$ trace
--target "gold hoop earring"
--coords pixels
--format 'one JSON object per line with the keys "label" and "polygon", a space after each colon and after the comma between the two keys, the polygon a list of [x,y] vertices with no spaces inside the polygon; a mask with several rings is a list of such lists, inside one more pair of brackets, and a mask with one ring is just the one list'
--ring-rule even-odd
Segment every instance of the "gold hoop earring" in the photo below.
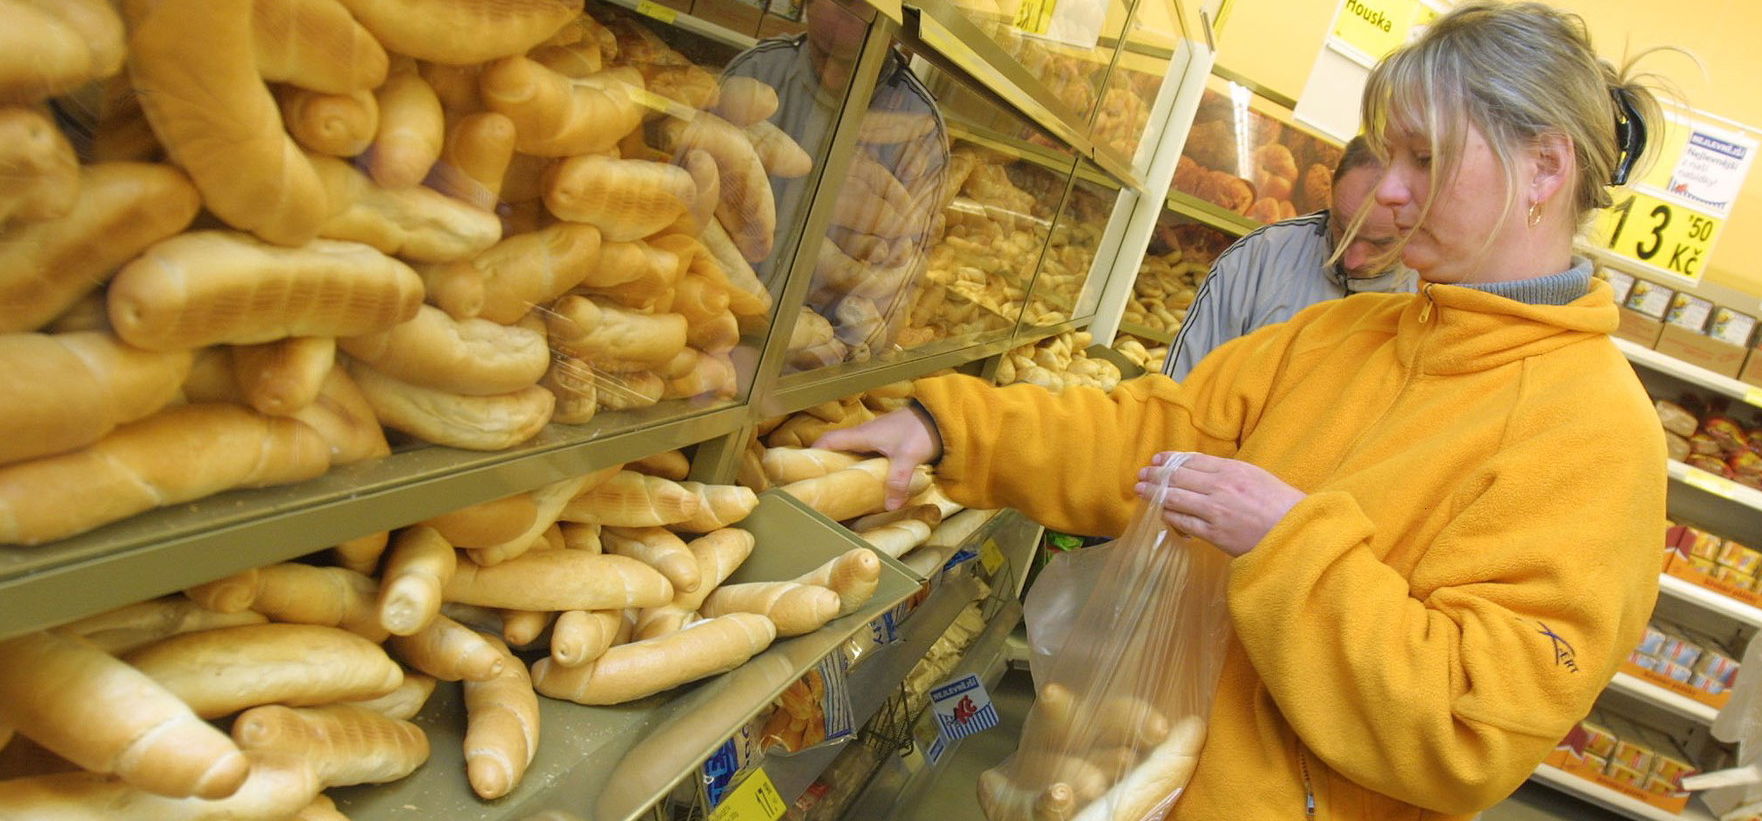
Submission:
{"label": "gold hoop earring", "polygon": [[1541,201],[1533,202],[1528,211],[1528,225],[1532,228],[1538,227],[1542,217],[1541,208]]}

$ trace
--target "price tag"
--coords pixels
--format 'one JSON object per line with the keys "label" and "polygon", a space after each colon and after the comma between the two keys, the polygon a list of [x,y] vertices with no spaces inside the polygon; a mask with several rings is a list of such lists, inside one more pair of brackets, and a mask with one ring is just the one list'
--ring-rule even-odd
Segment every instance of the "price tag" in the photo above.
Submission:
{"label": "price tag", "polygon": [[994,575],[997,571],[1006,561],[1004,555],[994,539],[988,538],[982,546],[980,557],[981,564],[987,575]]}
{"label": "price tag", "polygon": [[1022,0],[1016,14],[1015,27],[1025,33],[1043,35],[1048,32],[1058,0]]}
{"label": "price tag", "polygon": [[1736,486],[1733,482],[1696,468],[1689,468],[1685,477],[1685,482],[1692,486],[1727,499],[1734,499]]}
{"label": "price tag", "polygon": [[684,120],[688,121],[695,117],[697,113],[695,109],[663,96],[634,85],[626,85],[625,89],[632,100],[642,106]]}
{"label": "price tag", "polygon": [[764,770],[760,768],[755,770],[736,787],[709,816],[709,821],[775,821],[783,816],[786,805],[776,787]]}
{"label": "price tag", "polygon": [[1599,213],[1594,231],[1596,243],[1619,255],[1660,270],[1699,281],[1710,253],[1724,223],[1723,219],[1676,202],[1669,201],[1640,190],[1617,193],[1614,205]]}
{"label": "price tag", "polygon": [[1743,401],[1754,406],[1762,407],[1762,388],[1752,387],[1747,388],[1743,397]]}
{"label": "price tag", "polygon": [[636,7],[638,13],[671,25],[677,20],[679,12],[672,8],[647,0],[639,0]]}

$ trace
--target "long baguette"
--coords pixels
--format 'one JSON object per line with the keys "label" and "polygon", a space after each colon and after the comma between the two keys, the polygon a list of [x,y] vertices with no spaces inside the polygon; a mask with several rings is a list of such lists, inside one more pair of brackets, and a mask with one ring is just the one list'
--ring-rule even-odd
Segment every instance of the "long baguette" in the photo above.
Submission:
{"label": "long baguette", "polygon": [[348,162],[333,157],[313,155],[310,159],[314,169],[324,185],[329,209],[319,232],[320,237],[365,243],[385,253],[420,263],[442,263],[468,259],[493,246],[501,237],[501,225],[494,215],[425,187],[390,188],[375,182]]}
{"label": "long baguette", "polygon": [[671,601],[674,589],[664,576],[641,562],[624,556],[596,555],[570,550],[543,550],[524,554],[492,567],[481,567],[463,562],[444,590],[447,600],[510,609],[543,611],[600,610],[655,606]]}
{"label": "long baguette", "polygon": [[854,466],[865,458],[859,455],[838,451],[810,448],[775,447],[766,449],[761,459],[765,474],[774,483],[781,485],[818,477]]}
{"label": "long baguette", "polygon": [[343,94],[372,89],[385,82],[389,63],[384,48],[334,0],[252,0],[252,45],[256,67],[263,80],[286,82],[323,93]]}
{"label": "long baguette", "polygon": [[249,344],[293,336],[354,336],[390,327],[413,317],[422,301],[423,283],[409,267],[364,244],[317,239],[299,249],[278,248],[232,232],[199,231],[163,241],[123,268],[109,286],[109,314],[117,333],[129,343],[152,351],[194,348],[216,343]]}
{"label": "long baguette", "polygon": [[456,569],[457,553],[435,528],[419,525],[402,530],[392,543],[382,578],[378,611],[380,624],[392,635],[410,635],[421,629],[439,613],[443,588]]}
{"label": "long baguette", "polygon": [[378,101],[370,91],[359,91],[347,94],[329,94],[285,86],[278,95],[278,103],[290,134],[302,148],[317,154],[348,158],[361,154],[371,145],[379,125]]}
{"label": "long baguette", "polygon": [[932,526],[919,519],[907,518],[870,528],[860,529],[853,528],[859,537],[876,549],[894,558],[899,558],[928,542],[933,530]]}
{"label": "long baguette", "polygon": [[531,677],[523,663],[498,641],[489,636],[489,640],[505,660],[501,672],[489,680],[468,682],[462,688],[467,715],[467,728],[463,742],[468,780],[479,797],[491,800],[507,795],[519,784],[538,749],[539,737],[539,708]]}
{"label": "long baguette", "polygon": [[1206,726],[1204,720],[1195,716],[1188,716],[1175,724],[1167,740],[1153,748],[1148,757],[1098,799],[1088,804],[1075,817],[1075,821],[1123,821],[1141,818],[1183,788],[1191,777],[1205,738]]}
{"label": "long baguette", "polygon": [[[84,639],[56,632],[37,632],[0,642],[0,720],[57,754],[95,773],[115,773],[128,783],[161,795],[219,798],[232,794],[246,779],[249,764],[234,743],[202,720],[173,693]],[[12,806],[0,798],[0,807]]]}
{"label": "long baguette", "polygon": [[728,527],[745,519],[758,506],[758,498],[752,489],[735,485],[709,485],[690,481],[679,483],[682,488],[697,495],[699,499],[698,513],[674,526],[682,530],[693,533],[708,533]]}
{"label": "long baguette", "polygon": [[[885,483],[890,463],[884,458],[865,460],[851,467],[817,478],[802,480],[784,485],[781,489],[830,518],[841,521],[880,511],[885,505]],[[929,484],[928,476],[914,473],[912,490],[913,494]]]}
{"label": "long baguette", "polygon": [[376,698],[341,703],[373,711],[394,719],[409,720],[417,715],[436,689],[438,679],[431,676],[406,670],[402,684],[391,692]]}
{"label": "long baguette", "polygon": [[282,484],[320,476],[329,466],[329,449],[316,433],[297,421],[263,416],[237,406],[207,404],[176,407],[122,427],[83,450],[0,467],[0,543],[33,544],[69,536],[158,506],[195,500],[226,489]]}
{"label": "long baguette", "polygon": [[450,65],[470,65],[526,51],[545,41],[580,13],[580,5],[566,0],[464,0],[439,4],[415,0],[342,0],[352,14],[390,50],[424,60]]}
{"label": "long baguette", "polygon": [[434,529],[447,542],[460,548],[485,548],[511,540],[524,534],[538,518],[538,509],[532,494],[522,493],[474,505],[434,517],[422,523]]}
{"label": "long baguette", "polygon": [[696,560],[683,540],[666,529],[658,527],[605,527],[602,532],[602,544],[604,552],[634,558],[655,569],[668,579],[676,593],[695,591],[701,582]]}
{"label": "long baguette", "polygon": [[550,657],[555,663],[565,666],[576,666],[596,659],[609,649],[624,621],[622,611],[568,611],[560,614],[553,625],[550,646]]}
{"label": "long baguette", "polygon": [[224,613],[206,608],[183,596],[169,596],[136,603],[82,619],[63,626],[62,630],[79,636],[111,654],[120,654],[173,635],[232,626],[265,623],[268,617],[252,611]]}
{"label": "long baguette", "polygon": [[337,627],[377,642],[385,638],[385,630],[379,624],[375,607],[378,591],[374,580],[360,573],[342,567],[319,567],[296,563],[280,563],[256,568],[190,589],[188,596],[222,611],[232,610],[239,602],[275,621]]}
{"label": "long baguette", "polygon": [[[251,35],[252,0],[129,0],[121,4],[129,31],[128,66],[142,109],[171,159],[191,175],[207,209],[232,226],[281,245],[299,246],[315,238],[327,204],[322,187],[309,162],[284,130],[279,109],[257,75]],[[189,48],[191,42],[204,43],[202,48]]]}
{"label": "long baguette", "polygon": [[705,621],[663,637],[613,647],[596,661],[573,668],[560,666],[542,658],[532,667],[535,690],[544,695],[591,705],[619,704],[667,690],[691,681],[734,669],[770,645],[777,635],[774,624],[763,616],[747,613],[735,613]]}
{"label": "long baguette", "polygon": [[598,264],[602,240],[597,227],[561,222],[529,233],[511,235],[471,260],[426,267],[422,270],[432,302],[457,319],[479,317],[503,324],[512,324],[528,314],[535,306],[548,303],[580,283]]}
{"label": "long baguette", "polygon": [[8,375],[8,390],[0,393],[0,427],[10,434],[0,441],[0,465],[53,454],[88,446],[121,425],[148,416],[171,402],[192,367],[190,352],[150,353],[125,345],[105,331],[62,334],[0,334],[0,371]]}
{"label": "long baguette", "polygon": [[434,90],[417,71],[413,60],[401,58],[393,62],[385,82],[374,91],[380,112],[379,127],[366,157],[368,173],[373,182],[387,189],[405,189],[417,185],[427,176],[443,150],[445,121],[440,101]]}
{"label": "long baguette", "polygon": [[243,751],[292,757],[308,762],[318,780],[328,787],[395,781],[408,775],[428,759],[430,750],[424,730],[409,722],[354,705],[340,704],[319,707],[295,708],[275,704],[255,707],[240,714],[232,725],[231,736]]}
{"label": "long baguette", "polygon": [[403,661],[419,671],[443,681],[485,680],[498,674],[504,665],[501,656],[482,634],[443,615],[438,615],[420,630],[410,636],[393,636],[388,643],[389,648]]}
{"label": "long baguette", "polygon": [[79,163],[73,149],[61,132],[48,117],[31,107],[0,107],[0,227],[15,219],[30,222],[65,217],[79,199]]}
{"label": "long baguette", "polygon": [[531,491],[530,496],[536,512],[529,525],[517,535],[486,547],[469,551],[469,555],[478,566],[491,566],[518,556],[535,546],[549,527],[557,522],[560,514],[575,496],[608,480],[622,470],[620,465],[612,465],[587,474],[558,481]]}
{"label": "long baguette", "polygon": [[687,324],[683,316],[671,313],[643,314],[583,296],[571,295],[557,301],[547,319],[552,345],[560,350],[587,361],[601,369],[619,372],[650,370],[665,364],[686,347]]}
{"label": "long baguette", "polygon": [[124,659],[188,703],[197,714],[207,718],[224,716],[255,705],[276,703],[300,706],[378,697],[399,686],[403,673],[379,646],[357,635],[328,626],[270,623],[218,629],[175,636],[130,652]]}
{"label": "long baguette", "polygon": [[827,562],[818,568],[794,580],[798,583],[826,587],[837,593],[840,601],[838,615],[843,616],[856,611],[872,596],[878,586],[882,564],[873,551],[860,547],[854,548]]}
{"label": "long baguette", "polygon": [[598,485],[584,491],[563,508],[558,518],[567,521],[627,527],[642,527],[668,525],[687,520],[698,513],[700,503],[698,496],[674,482],[629,471],[621,471]]}
{"label": "long baguette", "polygon": [[821,586],[789,582],[758,582],[720,586],[703,601],[699,612],[708,618],[738,612],[763,614],[774,622],[779,636],[801,635],[818,629],[839,614],[840,598],[836,592]]}
{"label": "long baguette", "polygon": [[230,354],[235,378],[248,404],[261,413],[280,416],[292,416],[316,400],[335,365],[336,340],[329,337],[291,337],[267,343],[235,347]]}
{"label": "long baguette", "polygon": [[236,791],[223,799],[171,798],[136,789],[123,782],[90,772],[65,773],[0,781],[0,807],[13,817],[59,821],[240,821],[244,819],[286,819],[313,801],[323,786],[306,762],[289,756],[261,754],[240,757],[241,767],[248,767],[248,777]]}
{"label": "long baguette", "polygon": [[437,390],[403,382],[358,362],[350,364],[350,372],[383,425],[412,434],[432,443],[473,450],[504,450],[536,436],[549,421],[555,400],[551,393],[536,385],[507,393],[489,396],[472,396]]}
{"label": "long baguette", "polygon": [[79,169],[78,195],[69,214],[56,219],[12,225],[0,237],[0,334],[36,330],[106,282],[118,266],[128,262],[150,246],[187,228],[201,207],[201,198],[187,176],[171,166],[137,163],[112,162],[85,166]]}

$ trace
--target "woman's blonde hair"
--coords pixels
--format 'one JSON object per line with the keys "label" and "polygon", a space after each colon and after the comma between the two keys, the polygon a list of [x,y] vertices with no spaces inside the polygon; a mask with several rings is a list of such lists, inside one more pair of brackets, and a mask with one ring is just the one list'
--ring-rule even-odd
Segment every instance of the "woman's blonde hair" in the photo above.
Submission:
{"label": "woman's blonde hair", "polygon": [[[1573,145],[1577,178],[1566,194],[1572,197],[1573,214],[1582,222],[1592,210],[1611,204],[1608,192],[1619,166],[1636,166],[1646,146],[1618,138],[1618,115],[1655,134],[1661,122],[1660,108],[1652,92],[1595,54],[1582,18],[1535,2],[1503,3],[1476,0],[1466,2],[1434,21],[1416,41],[1393,52],[1372,70],[1364,93],[1361,114],[1370,149],[1386,163],[1389,155],[1387,136],[1391,126],[1429,137],[1432,161],[1430,193],[1419,214],[1424,220],[1442,183],[1452,178],[1459,166],[1469,125],[1478,129],[1507,177],[1507,198],[1501,222],[1518,203],[1517,152],[1546,135],[1564,135]],[[1359,227],[1365,208],[1351,226]]]}

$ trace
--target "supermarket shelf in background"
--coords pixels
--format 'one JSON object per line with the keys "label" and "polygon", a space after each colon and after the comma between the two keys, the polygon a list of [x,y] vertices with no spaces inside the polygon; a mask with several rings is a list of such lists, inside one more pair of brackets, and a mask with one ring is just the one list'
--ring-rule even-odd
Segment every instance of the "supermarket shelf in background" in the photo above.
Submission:
{"label": "supermarket shelf in background", "polygon": [[1676,715],[1709,725],[1719,716],[1719,709],[1670,691],[1628,674],[1618,672],[1609,686],[1609,690],[1643,701],[1666,710]]}
{"label": "supermarket shelf in background", "polygon": [[1168,196],[1166,210],[1188,217],[1234,237],[1241,237],[1261,227],[1261,223],[1171,187]]}
{"label": "supermarket shelf in background", "polygon": [[1762,610],[1672,575],[1660,574],[1660,593],[1753,627],[1762,627]]}
{"label": "supermarket shelf in background", "polygon": [[757,41],[754,37],[731,30],[693,15],[645,0],[602,0],[610,4],[618,6],[656,21],[705,38],[735,49],[743,51],[756,45]]}
{"label": "supermarket shelf in background", "polygon": [[1739,400],[1754,406],[1762,407],[1762,389],[1683,361],[1624,339],[1611,337],[1618,348],[1630,362]]}
{"label": "supermarket shelf in background", "polygon": [[518,493],[612,464],[690,445],[732,432],[746,421],[749,409],[733,403],[681,419],[677,402],[638,411],[604,414],[586,426],[551,425],[532,440],[509,451],[479,452],[432,446],[417,447],[380,459],[336,469],[310,481],[276,488],[230,492],[145,513],[75,537],[39,546],[0,546],[0,638],[58,624],[178,590],[253,567],[291,559],[360,536],[399,527],[449,511]]}
{"label": "supermarket shelf in background", "polygon": [[1677,461],[1671,460],[1668,464],[1668,473],[1671,480],[1695,487],[1706,492],[1719,496],[1753,510],[1762,511],[1762,491],[1757,490]]}
{"label": "supermarket shelf in background", "polygon": [[1555,767],[1544,764],[1538,767],[1532,775],[1533,780],[1630,818],[1661,821],[1714,821],[1714,816],[1706,810],[1697,798],[1693,798],[1681,814],[1671,813],[1590,781],[1577,777]]}

